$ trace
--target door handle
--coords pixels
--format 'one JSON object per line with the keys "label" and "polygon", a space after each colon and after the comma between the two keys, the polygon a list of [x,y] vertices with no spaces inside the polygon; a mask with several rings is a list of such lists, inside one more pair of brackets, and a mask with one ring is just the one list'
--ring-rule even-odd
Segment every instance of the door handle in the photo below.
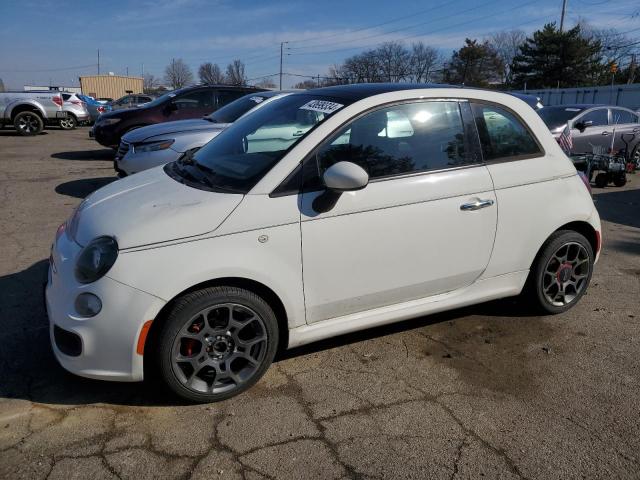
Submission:
{"label": "door handle", "polygon": [[460,206],[460,210],[465,211],[473,211],[488,207],[493,205],[494,201],[490,199],[482,200],[479,199],[473,202],[463,204]]}
{"label": "door handle", "polygon": [[610,135],[611,134],[607,131],[603,131],[601,134],[601,135],[606,136]]}

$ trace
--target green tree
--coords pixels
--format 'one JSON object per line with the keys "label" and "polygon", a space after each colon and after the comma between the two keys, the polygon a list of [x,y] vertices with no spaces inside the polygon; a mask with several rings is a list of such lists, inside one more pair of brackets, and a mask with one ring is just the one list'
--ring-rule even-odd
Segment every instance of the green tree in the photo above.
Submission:
{"label": "green tree", "polygon": [[504,63],[496,51],[489,42],[480,43],[476,40],[472,40],[467,38],[463,47],[453,53],[450,63],[445,69],[445,73],[444,77],[446,82],[457,84],[463,84],[467,86],[473,86],[486,87],[492,84],[496,84],[500,83],[504,73]]}
{"label": "green tree", "polygon": [[597,83],[606,68],[602,61],[600,40],[586,37],[581,33],[581,28],[578,24],[572,29],[562,32],[557,29],[555,23],[549,23],[529,37],[521,47],[520,52],[514,59],[512,64],[513,86],[521,88],[541,88],[572,87]]}

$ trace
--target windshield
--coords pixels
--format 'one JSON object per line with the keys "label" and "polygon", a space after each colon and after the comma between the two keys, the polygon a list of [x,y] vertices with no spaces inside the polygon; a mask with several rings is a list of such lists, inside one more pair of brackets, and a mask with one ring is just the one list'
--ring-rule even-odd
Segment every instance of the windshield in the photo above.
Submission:
{"label": "windshield", "polygon": [[276,164],[280,161],[289,150],[315,127],[349,102],[343,99],[309,94],[292,94],[268,103],[251,114],[240,119],[191,156],[186,156],[170,168],[172,172],[189,181],[217,191],[227,191],[235,193],[247,193]]}
{"label": "windshield", "polygon": [[573,107],[545,107],[538,111],[538,113],[548,127],[552,129],[565,125],[569,120],[577,116],[580,112],[584,110],[583,108]]}
{"label": "windshield", "polygon": [[209,115],[204,118],[206,118],[214,123],[233,123],[242,115],[261,103],[268,98],[268,96],[256,94],[249,94],[238,99],[226,105]]}

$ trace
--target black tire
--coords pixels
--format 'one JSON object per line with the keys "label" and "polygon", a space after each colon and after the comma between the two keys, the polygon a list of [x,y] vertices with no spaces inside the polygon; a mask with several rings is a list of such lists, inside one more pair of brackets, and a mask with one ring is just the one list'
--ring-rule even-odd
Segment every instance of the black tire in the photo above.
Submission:
{"label": "black tire", "polygon": [[76,118],[75,117],[75,116],[69,114],[66,118],[61,119],[59,122],[60,127],[64,130],[73,130],[77,127],[78,123]]}
{"label": "black tire", "polygon": [[[178,299],[170,310],[153,346],[156,366],[163,381],[175,394],[191,402],[206,403],[224,400],[240,393],[254,385],[264,374],[272,362],[278,346],[278,325],[276,317],[268,303],[251,291],[234,287],[221,286],[208,288],[190,293]],[[204,309],[215,307],[213,312],[229,310],[229,322],[237,308],[254,313],[262,322],[259,326],[261,331],[259,336],[267,338],[254,346],[259,350],[260,360],[251,367],[252,371],[239,385],[235,380],[233,387],[222,386],[222,391],[214,393],[209,385],[210,375],[213,375],[212,386],[218,381],[218,369],[222,369],[221,362],[228,366],[227,372],[233,372],[233,363],[242,358],[231,360],[241,348],[238,335],[250,325],[254,330],[253,319],[240,328],[235,329],[230,323],[226,326],[214,325],[220,335],[209,334],[204,332],[211,332],[211,322],[220,322],[221,315],[212,320],[215,315],[210,312],[206,313],[207,319],[200,315]],[[190,345],[187,354],[183,354],[181,341],[190,339],[185,336],[185,329],[191,329],[201,319],[207,323],[195,330],[197,335],[208,337],[209,344],[196,339],[200,346],[193,355]],[[174,359],[176,344],[182,359],[188,354],[189,362],[183,362],[193,373],[184,373],[178,361]],[[220,337],[225,335],[224,330],[231,344],[226,343],[227,353],[220,353],[215,348]],[[197,384],[192,388],[186,385],[190,381],[187,377],[194,379]],[[217,354],[227,356],[224,362],[213,356]],[[253,345],[247,348],[249,352],[254,352]],[[196,387],[205,388],[207,392],[200,391]],[[213,363],[219,365],[214,371]],[[241,372],[233,374],[239,378]],[[233,304],[232,308],[224,304]],[[196,368],[191,367],[195,362]]]}
{"label": "black tire", "polygon": [[626,174],[622,172],[622,174],[615,177],[614,176],[613,182],[616,187],[623,187],[627,182]]}
{"label": "black tire", "polygon": [[600,173],[596,175],[595,179],[595,183],[596,187],[600,188],[604,188],[607,186],[608,182],[608,175],[605,173]]}
{"label": "black tire", "polygon": [[44,128],[44,123],[41,117],[37,113],[30,111],[24,111],[17,114],[14,118],[14,126],[16,131],[23,136],[32,136],[40,134]]}
{"label": "black tire", "polygon": [[[552,234],[543,246],[536,259],[531,270],[525,287],[524,296],[536,311],[543,314],[558,314],[567,311],[577,303],[587,290],[593,273],[594,255],[590,242],[581,234],[571,230],[560,230]],[[556,277],[555,284],[559,290],[560,279],[564,279],[566,275],[571,275],[570,281],[574,275],[584,277],[578,281],[579,289],[575,287],[567,287],[566,283],[563,291],[567,292],[565,297],[572,297],[564,304],[553,303],[548,297],[553,294],[553,277]],[[562,263],[553,256],[564,249],[566,245],[573,252],[578,251],[582,253],[581,260],[587,260],[569,271],[566,265],[569,261]],[[573,253],[568,253],[570,259]],[[555,261],[558,265],[556,270]]]}

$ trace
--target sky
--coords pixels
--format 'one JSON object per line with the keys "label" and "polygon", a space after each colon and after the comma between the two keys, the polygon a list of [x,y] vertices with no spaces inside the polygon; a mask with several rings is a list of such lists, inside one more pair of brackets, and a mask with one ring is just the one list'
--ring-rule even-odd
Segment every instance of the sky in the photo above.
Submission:
{"label": "sky", "polygon": [[[247,77],[255,83],[263,76],[279,73],[280,42],[285,42],[283,71],[289,74],[313,76],[326,74],[328,67],[368,48],[373,48],[385,41],[401,41],[407,45],[420,40],[449,56],[453,50],[460,48],[467,37],[481,39],[501,30],[519,29],[530,33],[548,22],[559,22],[562,0],[429,0],[425,1],[317,0],[234,1],[230,0],[83,0],[0,0],[0,77],[8,88],[22,89],[23,84],[77,86],[79,75],[97,74],[98,49],[100,53],[100,73],[139,75],[144,71],[162,79],[165,66],[174,58],[183,58],[196,74],[199,64],[208,61],[219,64],[223,70],[235,57],[245,61]],[[598,28],[614,28],[640,38],[640,13],[639,0],[569,0],[566,21],[570,27],[581,19]],[[284,88],[306,79],[301,76],[284,75]]]}

